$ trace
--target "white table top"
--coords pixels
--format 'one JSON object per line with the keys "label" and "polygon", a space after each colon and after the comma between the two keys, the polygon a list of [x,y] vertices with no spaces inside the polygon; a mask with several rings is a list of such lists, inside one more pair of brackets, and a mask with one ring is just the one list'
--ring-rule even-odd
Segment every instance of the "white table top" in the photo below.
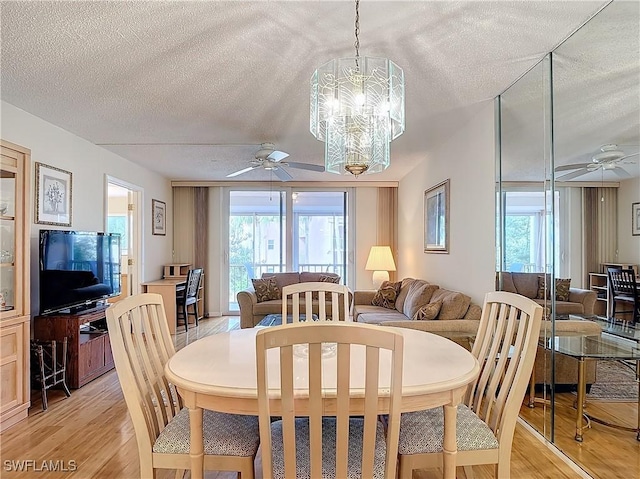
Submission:
{"label": "white table top", "polygon": [[[212,335],[199,340],[178,351],[167,363],[165,371],[169,380],[178,386],[196,393],[220,397],[253,399],[257,398],[255,343],[256,327]],[[479,370],[478,362],[467,350],[447,339],[437,335],[416,330],[398,328],[404,337],[403,397],[429,395],[454,389],[466,385],[474,379]],[[364,347],[355,347],[351,353],[352,381],[351,390],[352,396],[358,396],[358,389],[364,389],[364,376],[352,372],[364,370]],[[335,389],[336,380],[335,369],[335,354],[323,359],[323,387],[326,394]],[[294,366],[296,373],[294,387],[302,392],[307,389],[307,358],[302,355],[297,357]],[[269,359],[269,387],[279,391],[279,368],[277,351],[271,349]],[[381,350],[380,395],[384,395],[389,380],[390,354]]]}

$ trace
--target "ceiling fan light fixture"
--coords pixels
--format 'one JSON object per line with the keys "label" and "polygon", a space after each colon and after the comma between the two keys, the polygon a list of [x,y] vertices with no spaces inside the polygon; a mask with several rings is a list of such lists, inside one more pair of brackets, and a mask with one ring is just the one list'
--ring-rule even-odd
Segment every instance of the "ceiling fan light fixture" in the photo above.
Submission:
{"label": "ceiling fan light fixture", "polygon": [[355,35],[356,57],[331,60],[318,68],[313,74],[311,80],[310,115],[310,131],[319,140],[325,142],[325,170],[337,174],[351,173],[357,177],[361,174],[381,172],[390,165],[390,143],[405,131],[404,90],[404,70],[386,58],[359,57],[359,0],[356,0]]}

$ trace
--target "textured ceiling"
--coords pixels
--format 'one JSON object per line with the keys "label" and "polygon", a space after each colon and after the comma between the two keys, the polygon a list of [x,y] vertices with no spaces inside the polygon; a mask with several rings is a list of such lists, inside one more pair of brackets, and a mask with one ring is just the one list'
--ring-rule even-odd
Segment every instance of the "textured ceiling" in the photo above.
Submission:
{"label": "textured ceiling", "polygon": [[[2,99],[171,179],[223,179],[227,174],[246,166],[262,142],[270,141],[296,161],[323,164],[323,145],[309,133],[309,80],[315,68],[333,58],[353,56],[354,3],[350,2],[161,2],[1,2]],[[373,180],[399,180],[429,153],[430,146],[451,134],[472,105],[496,96],[602,6],[605,2],[442,2],[391,2],[363,1],[360,6],[361,55],[388,57],[405,69],[407,131],[392,144],[392,165],[386,172],[366,178]],[[296,180],[321,181],[352,180],[348,177],[290,169]],[[269,173],[258,169],[234,180],[268,180]]]}

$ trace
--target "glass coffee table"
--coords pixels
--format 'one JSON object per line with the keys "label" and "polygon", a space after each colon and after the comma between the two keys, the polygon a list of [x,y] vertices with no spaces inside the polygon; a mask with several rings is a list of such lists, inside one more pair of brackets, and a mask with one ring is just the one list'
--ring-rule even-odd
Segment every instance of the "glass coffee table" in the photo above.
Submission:
{"label": "glass coffee table", "polygon": [[586,362],[590,360],[619,360],[636,361],[636,380],[638,384],[639,392],[638,405],[640,410],[640,348],[634,332],[626,332],[633,336],[631,339],[604,329],[600,335],[587,335],[557,336],[540,340],[542,345],[548,349],[567,356],[572,357],[578,361],[578,378],[576,428],[575,441],[583,442],[584,417],[591,420],[613,427],[635,432],[637,440],[640,441],[640,411],[637,412],[636,428],[630,428],[606,422],[592,416],[587,415],[584,411],[584,406],[586,394]]}

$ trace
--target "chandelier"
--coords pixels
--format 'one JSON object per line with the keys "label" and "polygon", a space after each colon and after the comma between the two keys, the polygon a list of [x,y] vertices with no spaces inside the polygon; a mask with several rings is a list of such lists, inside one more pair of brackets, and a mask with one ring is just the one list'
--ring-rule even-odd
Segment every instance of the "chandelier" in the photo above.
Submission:
{"label": "chandelier", "polygon": [[405,128],[404,109],[404,77],[403,70],[387,58],[359,57],[359,0],[355,1],[355,57],[332,60],[318,68],[313,74],[311,80],[310,113],[310,131],[319,140],[325,142],[325,170],[337,174],[350,173],[356,176],[365,173],[378,173],[390,165],[390,142],[403,133]]}

